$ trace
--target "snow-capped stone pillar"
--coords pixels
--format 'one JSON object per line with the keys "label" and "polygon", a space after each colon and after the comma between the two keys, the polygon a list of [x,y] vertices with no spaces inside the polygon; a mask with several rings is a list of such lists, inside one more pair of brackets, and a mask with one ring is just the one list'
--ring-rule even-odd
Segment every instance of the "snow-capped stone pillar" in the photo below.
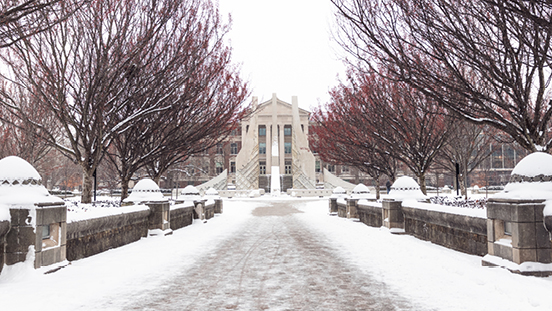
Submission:
{"label": "snow-capped stone pillar", "polygon": [[349,198],[347,201],[347,205],[346,214],[347,212],[346,218],[358,218],[357,210],[358,204],[357,206],[358,200],[359,199],[355,199]]}
{"label": "snow-capped stone pillar", "polygon": [[188,185],[181,191],[182,199],[185,201],[189,201],[193,202],[194,206],[194,219],[206,220],[206,215],[210,214],[204,211],[205,205],[205,199],[201,197],[199,190],[195,186]]}
{"label": "snow-capped stone pillar", "polygon": [[428,200],[427,196],[423,194],[417,182],[411,177],[407,176],[400,176],[393,184],[390,189],[389,196],[391,198],[382,200],[382,220],[383,226],[389,228],[392,233],[404,233],[404,216],[402,210],[402,202],[407,200],[422,201],[426,201]]}
{"label": "snow-capped stone pillar", "polygon": [[390,229],[393,232],[397,231],[398,232],[404,232],[404,217],[402,211],[402,201],[396,201],[393,199],[384,199],[382,202],[382,212],[383,226]]}
{"label": "snow-capped stone pillar", "polygon": [[487,228],[488,254],[483,257],[482,264],[490,266],[502,266],[513,272],[529,275],[545,276],[552,275],[552,270],[549,266],[539,265],[532,263],[552,263],[552,253],[550,236],[545,226],[548,207],[552,207],[552,155],[540,152],[536,152],[527,156],[518,163],[511,174],[510,181],[502,192],[498,193],[489,199],[487,203]]}
{"label": "snow-capped stone pillar", "polygon": [[358,201],[361,200],[366,200],[370,198],[370,193],[369,188],[362,184],[358,184],[352,191],[350,198],[347,201],[347,218],[359,218],[357,210],[358,206]]}
{"label": "snow-capped stone pillar", "polygon": [[63,200],[49,194],[47,190],[42,184],[40,175],[27,161],[15,156],[11,156],[0,160],[0,215],[5,215],[9,209],[9,216],[10,228],[6,235],[4,260],[5,264],[10,265],[20,262],[33,260],[33,264],[35,268],[46,266],[66,260],[66,221],[67,209]]}
{"label": "snow-capped stone pillar", "polygon": [[336,187],[332,192],[332,194],[329,199],[329,212],[330,214],[334,213],[338,213],[338,208],[337,201],[338,199],[347,197],[347,194],[345,189],[341,187]]}
{"label": "snow-capped stone pillar", "polygon": [[205,193],[206,198],[209,200],[214,200],[215,203],[214,212],[219,214],[223,212],[222,198],[220,197],[218,192],[217,190],[213,188],[209,188]]}
{"label": "snow-capped stone pillar", "polygon": [[172,234],[172,230],[170,228],[170,205],[167,198],[162,194],[158,185],[152,179],[143,179],[136,184],[128,198],[124,199],[124,203],[144,204],[150,208],[151,212],[148,219],[148,223],[149,235],[153,236],[156,235],[168,235]]}

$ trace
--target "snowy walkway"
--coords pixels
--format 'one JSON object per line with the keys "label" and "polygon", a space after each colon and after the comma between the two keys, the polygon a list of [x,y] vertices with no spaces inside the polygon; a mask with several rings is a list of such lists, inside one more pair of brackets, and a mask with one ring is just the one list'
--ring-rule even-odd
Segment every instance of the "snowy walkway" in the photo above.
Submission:
{"label": "snowy walkway", "polygon": [[169,280],[167,288],[161,288],[143,295],[141,299],[124,308],[140,310],[386,310],[408,309],[408,303],[388,291],[385,285],[372,279],[367,275],[354,268],[350,268],[339,260],[337,250],[331,248],[326,238],[307,229],[304,222],[292,216],[300,211],[292,207],[291,202],[278,202],[253,210],[254,218],[250,219],[236,232],[225,240],[214,252],[203,258],[189,270],[181,271]]}
{"label": "snowy walkway", "polygon": [[381,228],[371,228],[357,221],[327,215],[328,200],[308,199],[295,200],[286,197],[277,200],[266,197],[259,199],[233,199],[224,201],[224,213],[204,223],[197,221],[167,237],[152,237],[84,259],[75,261],[60,271],[44,276],[44,270],[34,270],[31,263],[5,267],[0,276],[0,310],[12,310],[289,310],[502,310],[552,310],[552,278],[523,277],[501,269],[481,267],[481,257],[463,254],[405,235],[394,235]]}

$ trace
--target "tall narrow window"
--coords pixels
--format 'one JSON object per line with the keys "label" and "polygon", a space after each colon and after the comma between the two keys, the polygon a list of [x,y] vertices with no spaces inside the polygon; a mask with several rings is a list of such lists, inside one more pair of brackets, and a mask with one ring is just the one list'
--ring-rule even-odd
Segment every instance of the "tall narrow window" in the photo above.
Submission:
{"label": "tall narrow window", "polygon": [[230,162],[230,173],[235,173],[236,171],[236,167],[235,162]]}
{"label": "tall narrow window", "polygon": [[285,154],[291,154],[292,152],[291,153],[292,148],[291,146],[291,142],[285,142],[284,144]]}
{"label": "tall narrow window", "polygon": [[259,154],[266,154],[266,143],[259,143]]}
{"label": "tall narrow window", "polygon": [[216,174],[221,174],[223,171],[223,166],[221,162],[216,162],[215,164],[216,170]]}
{"label": "tall narrow window", "polygon": [[261,161],[259,162],[259,166],[260,172],[258,172],[262,175],[265,175],[266,173],[266,163],[265,161]]}
{"label": "tall narrow window", "polygon": [[292,162],[290,161],[285,161],[285,174],[290,175],[292,174]]}
{"label": "tall narrow window", "polygon": [[223,154],[223,148],[222,143],[218,143],[216,146],[216,154]]}
{"label": "tall narrow window", "polygon": [[320,161],[316,161],[315,164],[315,172],[318,173],[320,172]]}
{"label": "tall narrow window", "polygon": [[238,153],[238,148],[237,143],[231,143],[231,154],[234,155]]}
{"label": "tall narrow window", "polygon": [[259,136],[266,136],[266,126],[262,125],[260,126],[259,127]]}

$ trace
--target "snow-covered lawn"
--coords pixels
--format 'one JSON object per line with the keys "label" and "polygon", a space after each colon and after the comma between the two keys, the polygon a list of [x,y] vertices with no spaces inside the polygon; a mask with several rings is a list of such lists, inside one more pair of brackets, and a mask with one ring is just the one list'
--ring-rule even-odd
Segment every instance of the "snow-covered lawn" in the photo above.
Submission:
{"label": "snow-covered lawn", "polygon": [[[405,235],[392,235],[385,229],[369,227],[357,221],[344,219],[328,215],[328,199],[290,199],[285,197],[276,200],[286,200],[304,213],[292,215],[305,222],[305,226],[325,236],[333,248],[337,249],[344,263],[353,265],[382,282],[399,295],[428,309],[443,310],[552,310],[552,278],[523,277],[498,268],[481,267],[481,257],[463,254]],[[260,199],[234,199],[224,200],[224,213],[204,223],[197,221],[192,225],[176,231],[170,237],[152,237],[88,258],[75,261],[55,273],[43,274],[54,266],[34,270],[29,263],[5,267],[0,276],[0,304],[2,310],[92,310],[97,309],[122,310],[124,301],[132,300],[133,294],[162,286],[177,272],[193,267],[197,260],[207,255],[235,232],[243,222],[251,218],[253,209],[268,204],[273,198],[266,196]]]}

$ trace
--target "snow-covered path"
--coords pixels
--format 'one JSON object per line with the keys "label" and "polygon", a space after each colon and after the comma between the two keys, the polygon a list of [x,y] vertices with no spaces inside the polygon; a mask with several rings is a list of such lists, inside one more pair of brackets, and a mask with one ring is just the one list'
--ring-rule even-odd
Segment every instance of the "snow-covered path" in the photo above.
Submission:
{"label": "snow-covered path", "polygon": [[224,201],[224,213],[204,223],[197,221],[167,237],[153,237],[74,262],[57,272],[45,275],[45,269],[35,270],[28,263],[5,267],[0,276],[0,310],[263,310],[503,310],[552,310],[552,278],[523,277],[501,269],[481,267],[481,257],[463,254],[405,235],[392,235],[386,229],[369,227],[357,221],[327,215],[328,200],[263,197],[259,199],[233,199]]}
{"label": "snow-covered path", "polygon": [[301,213],[288,202],[273,202],[267,206],[256,208],[253,212],[254,217],[250,219],[238,230],[219,245],[215,251],[202,258],[189,269],[181,271],[169,279],[167,288],[159,288],[152,292],[142,293],[142,298],[127,305],[124,309],[149,310],[396,310],[410,309],[408,303],[389,291],[384,284],[376,281],[369,276],[339,260],[338,251],[330,247],[327,238],[308,229],[294,214]]}

